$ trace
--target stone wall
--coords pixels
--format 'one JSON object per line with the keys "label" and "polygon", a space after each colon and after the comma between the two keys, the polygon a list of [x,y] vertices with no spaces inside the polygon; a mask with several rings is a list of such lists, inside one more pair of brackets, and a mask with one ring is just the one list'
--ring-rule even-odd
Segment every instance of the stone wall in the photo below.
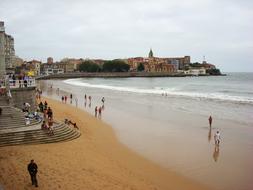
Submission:
{"label": "stone wall", "polygon": [[31,109],[33,112],[36,108],[36,94],[35,87],[28,87],[26,88],[19,88],[11,89],[11,93],[12,97],[13,106],[18,108],[22,109],[23,103],[27,102],[28,103],[31,105]]}
{"label": "stone wall", "polygon": [[36,78],[39,79],[50,79],[73,78],[89,77],[104,78],[113,78],[132,77],[179,77],[192,76],[188,74],[179,73],[163,72],[113,72],[109,73],[101,72],[94,73],[82,72],[75,72],[73,73],[56,74],[45,76],[41,76]]}

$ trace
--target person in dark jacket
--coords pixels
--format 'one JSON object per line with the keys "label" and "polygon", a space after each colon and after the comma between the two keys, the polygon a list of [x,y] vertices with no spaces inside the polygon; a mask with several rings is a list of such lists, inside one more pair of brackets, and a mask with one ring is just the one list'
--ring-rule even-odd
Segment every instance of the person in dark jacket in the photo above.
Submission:
{"label": "person in dark jacket", "polygon": [[35,164],[34,160],[30,160],[32,161],[29,163],[27,168],[31,177],[32,185],[35,185],[35,187],[38,187],[38,183],[36,177],[37,172],[38,168],[36,162]]}

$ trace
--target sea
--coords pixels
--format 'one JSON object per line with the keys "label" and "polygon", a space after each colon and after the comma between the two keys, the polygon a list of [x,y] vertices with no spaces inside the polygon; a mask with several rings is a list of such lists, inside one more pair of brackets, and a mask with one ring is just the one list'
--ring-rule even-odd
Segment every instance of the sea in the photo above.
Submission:
{"label": "sea", "polygon": [[[60,100],[62,95],[68,96],[72,93],[77,103],[73,100],[72,105],[83,109],[93,115],[95,107],[103,105],[102,120],[112,126],[120,142],[139,154],[163,167],[204,184],[213,189],[224,190],[248,190],[253,189],[253,165],[252,161],[253,149],[253,73],[226,73],[226,76],[177,77],[131,78],[82,78],[40,81],[39,85],[45,96]],[[221,132],[221,143],[219,147],[215,146],[213,137],[216,130]],[[83,99],[85,94],[92,97],[91,104]],[[214,124],[209,128],[208,118],[211,114]],[[101,101],[102,97],[106,98],[104,106]]]}

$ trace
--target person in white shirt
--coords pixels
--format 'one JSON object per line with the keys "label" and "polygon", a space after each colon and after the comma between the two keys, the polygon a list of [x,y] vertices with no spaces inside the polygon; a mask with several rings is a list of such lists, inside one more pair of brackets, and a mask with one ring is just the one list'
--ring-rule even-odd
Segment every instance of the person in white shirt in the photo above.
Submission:
{"label": "person in white shirt", "polygon": [[221,140],[220,133],[218,130],[214,136],[215,145],[219,145]]}

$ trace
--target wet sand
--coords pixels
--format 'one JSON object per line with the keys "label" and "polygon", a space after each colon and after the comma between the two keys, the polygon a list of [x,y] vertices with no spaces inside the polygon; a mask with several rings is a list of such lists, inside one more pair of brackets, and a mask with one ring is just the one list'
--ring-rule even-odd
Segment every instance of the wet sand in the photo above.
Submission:
{"label": "wet sand", "polygon": [[26,169],[30,159],[34,159],[39,168],[38,176],[39,186],[37,189],[71,189],[75,190],[80,189],[106,189],[110,190],[115,189],[139,189],[143,190],[156,189],[190,190],[207,189],[206,187],[200,184],[159,166],[137,154],[119,142],[116,137],[111,127],[82,110],[51,99],[46,99],[53,110],[56,119],[61,120],[65,118],[69,118],[77,123],[82,133],[81,137],[75,140],[68,142],[40,145],[32,145],[5,147],[0,148],[0,182],[6,190],[17,190],[32,189],[29,175]]}
{"label": "wet sand", "polygon": [[[78,107],[94,114],[94,107],[101,104],[101,97],[106,96],[105,109],[102,114],[102,120],[106,122],[113,127],[113,130],[120,141],[132,150],[161,166],[193,180],[217,190],[252,190],[252,176],[253,166],[251,160],[253,154],[252,147],[252,125],[236,120],[221,119],[216,115],[224,110],[225,113],[230,111],[230,105],[225,106],[222,110],[213,102],[208,102],[169,97],[141,95],[130,93],[126,93],[103,90],[95,88],[82,88],[65,84],[60,81],[53,81],[54,87],[60,87],[60,93],[58,97],[55,88],[51,89],[49,85],[52,81],[42,81],[46,84],[43,89],[45,95],[53,98],[59,100],[62,94],[69,96],[70,92],[79,99]],[[184,109],[185,104],[190,104],[202,110],[204,103],[208,103],[213,111],[211,114],[214,119],[211,131],[208,125],[208,115],[196,113],[174,108],[173,105],[177,104]],[[219,149],[215,148],[213,137],[216,130],[221,130],[222,142]],[[92,96],[92,103],[91,108],[87,103],[86,108],[83,101],[84,93]],[[72,105],[76,105],[74,101]]]}

